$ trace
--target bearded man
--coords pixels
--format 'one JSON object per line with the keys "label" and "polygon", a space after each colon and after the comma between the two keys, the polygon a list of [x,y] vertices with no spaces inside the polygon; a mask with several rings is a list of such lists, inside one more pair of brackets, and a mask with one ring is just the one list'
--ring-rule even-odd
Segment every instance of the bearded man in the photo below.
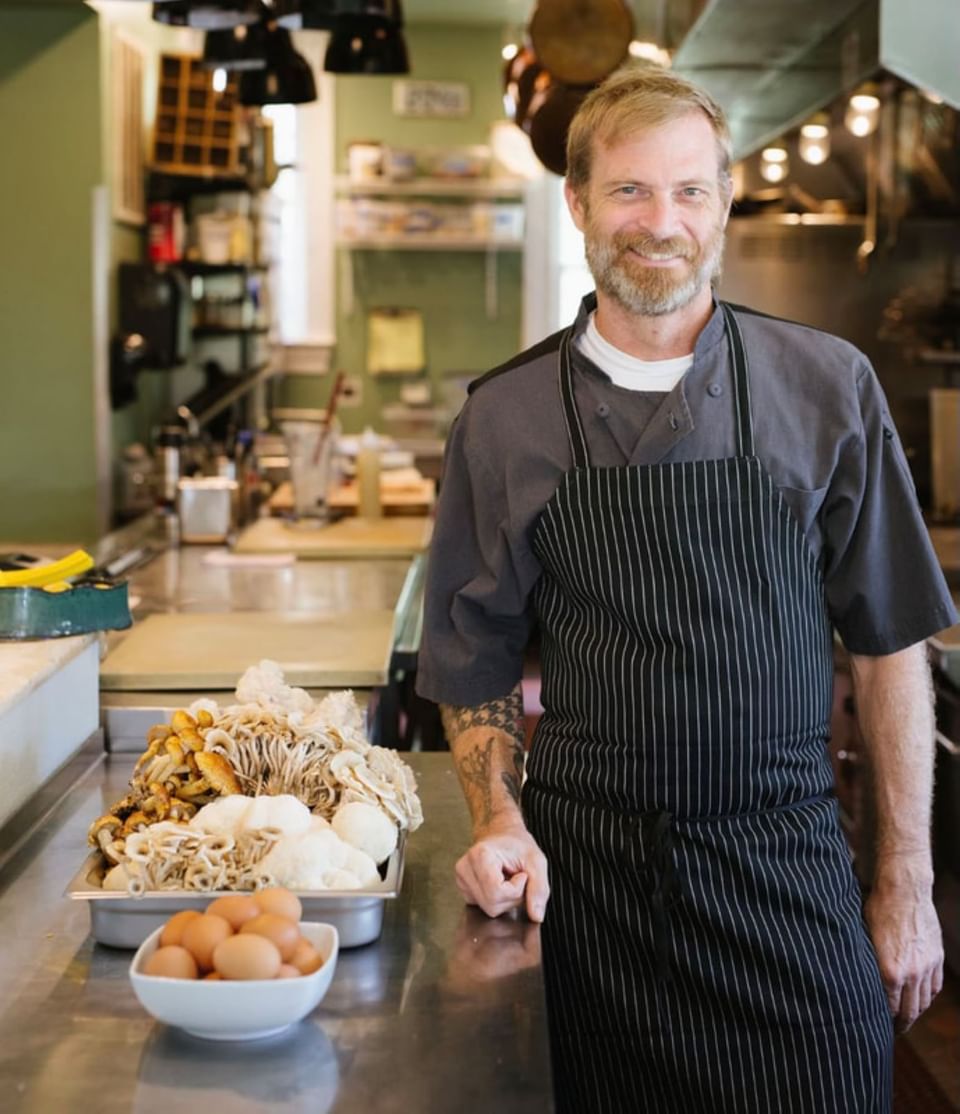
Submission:
{"label": "bearded man", "polygon": [[[457,883],[465,899],[494,917],[520,906],[541,928],[557,1109],[566,1113],[877,1114],[891,1109],[891,1037],[926,1008],[942,983],[942,940],[930,896],[932,873],[928,838],[934,730],[924,638],[958,620],[923,524],[906,463],[875,374],[863,354],[839,338],[718,300],[714,292],[732,194],[729,133],[721,110],[703,91],[664,70],[616,74],[587,98],[569,132],[566,196],[597,285],[574,324],[477,381],[451,433],[430,561],[418,687],[438,704],[473,819],[474,842],[457,865]],[[827,749],[835,633],[851,655],[858,715],[873,762],[879,824],[876,875],[865,911],[838,821]],[[535,627],[540,631],[544,709],[525,768],[521,675],[525,649]]]}

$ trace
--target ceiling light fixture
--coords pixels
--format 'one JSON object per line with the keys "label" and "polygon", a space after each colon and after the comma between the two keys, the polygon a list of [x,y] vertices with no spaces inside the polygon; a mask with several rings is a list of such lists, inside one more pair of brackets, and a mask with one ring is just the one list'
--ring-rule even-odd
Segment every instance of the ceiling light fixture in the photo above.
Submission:
{"label": "ceiling light fixture", "polygon": [[227,30],[208,31],[205,37],[203,57],[204,68],[240,71],[265,68],[266,64],[266,27],[263,23],[249,27],[241,26]]}
{"label": "ceiling light fixture", "polygon": [[876,130],[879,122],[880,99],[873,91],[873,86],[866,86],[850,97],[844,119],[844,124],[851,133],[858,137],[866,137]]}
{"label": "ceiling light fixture", "polygon": [[160,0],[153,5],[152,16],[155,21],[174,26],[187,26],[205,30],[224,30],[243,25],[251,25],[259,22],[267,12],[261,0]]}
{"label": "ceiling light fixture", "polygon": [[629,45],[628,50],[631,57],[652,62],[665,68],[670,68],[672,61],[670,52],[651,41],[632,40]]}
{"label": "ceiling light fixture", "polygon": [[289,31],[269,23],[266,27],[264,47],[265,63],[264,68],[242,72],[240,76],[239,99],[241,104],[249,106],[261,106],[271,104],[301,104],[317,100],[317,89],[312,69],[306,59],[294,49]]}
{"label": "ceiling light fixture", "polygon": [[785,179],[789,171],[789,162],[787,149],[781,145],[775,145],[763,149],[761,153],[760,174],[767,182],[778,183]]}
{"label": "ceiling light fixture", "polygon": [[800,135],[798,143],[798,151],[801,158],[810,165],[821,165],[829,158],[831,147],[829,117],[824,113],[818,113],[800,128]]}
{"label": "ceiling light fixture", "polygon": [[337,13],[323,68],[332,73],[380,75],[409,73],[410,69],[406,43],[402,32],[403,18],[400,0],[338,0]]}
{"label": "ceiling light fixture", "polygon": [[272,16],[280,26],[292,30],[328,30],[332,29],[339,4],[337,0],[272,0]]}

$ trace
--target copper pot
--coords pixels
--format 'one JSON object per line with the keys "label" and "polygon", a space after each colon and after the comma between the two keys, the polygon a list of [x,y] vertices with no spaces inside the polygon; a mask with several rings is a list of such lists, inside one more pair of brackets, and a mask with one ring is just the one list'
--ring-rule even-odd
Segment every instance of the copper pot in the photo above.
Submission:
{"label": "copper pot", "polygon": [[583,101],[591,90],[590,86],[568,86],[552,80],[532,101],[525,128],[528,132],[534,152],[542,164],[553,173],[563,176],[566,172],[566,148],[567,134],[573,118]]}

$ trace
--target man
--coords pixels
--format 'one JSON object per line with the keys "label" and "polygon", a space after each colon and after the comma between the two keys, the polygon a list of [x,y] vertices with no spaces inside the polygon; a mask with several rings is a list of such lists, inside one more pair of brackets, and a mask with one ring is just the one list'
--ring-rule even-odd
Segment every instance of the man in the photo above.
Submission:
{"label": "man", "polygon": [[[704,92],[665,70],[617,74],[587,98],[569,132],[566,196],[597,285],[575,324],[475,383],[450,439],[430,565],[419,690],[438,702],[473,819],[475,841],[456,868],[463,897],[493,917],[520,905],[542,928],[557,1107],[565,1112],[888,1112],[892,1018],[906,1027],[942,985],[942,947],[932,902],[928,832],[934,723],[922,639],[957,620],[919,514],[906,464],[873,372],[862,353],[835,337],[714,300],[731,198],[729,134],[721,110]],[[834,628],[850,650],[860,720],[875,769],[879,831],[876,877],[864,919],[837,814],[827,753]],[[540,628],[544,709],[524,775],[520,669],[533,626]]]}

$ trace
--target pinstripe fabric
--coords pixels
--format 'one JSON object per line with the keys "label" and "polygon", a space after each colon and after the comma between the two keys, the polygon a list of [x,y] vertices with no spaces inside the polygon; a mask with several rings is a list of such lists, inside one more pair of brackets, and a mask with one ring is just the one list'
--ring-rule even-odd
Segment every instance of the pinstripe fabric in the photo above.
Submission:
{"label": "pinstripe fabric", "polygon": [[891,1024],[836,811],[826,745],[832,686],[831,632],[818,564],[753,449],[746,357],[735,316],[724,306],[737,386],[737,457],[645,467],[592,468],[573,392],[568,336],[560,347],[559,379],[574,463],[538,523],[533,549],[545,570],[534,595],[542,635],[543,713],[529,760],[522,804],[528,824],[550,861],[552,893],[543,935],[558,1110],[611,1112],[879,1114],[890,1109]]}

